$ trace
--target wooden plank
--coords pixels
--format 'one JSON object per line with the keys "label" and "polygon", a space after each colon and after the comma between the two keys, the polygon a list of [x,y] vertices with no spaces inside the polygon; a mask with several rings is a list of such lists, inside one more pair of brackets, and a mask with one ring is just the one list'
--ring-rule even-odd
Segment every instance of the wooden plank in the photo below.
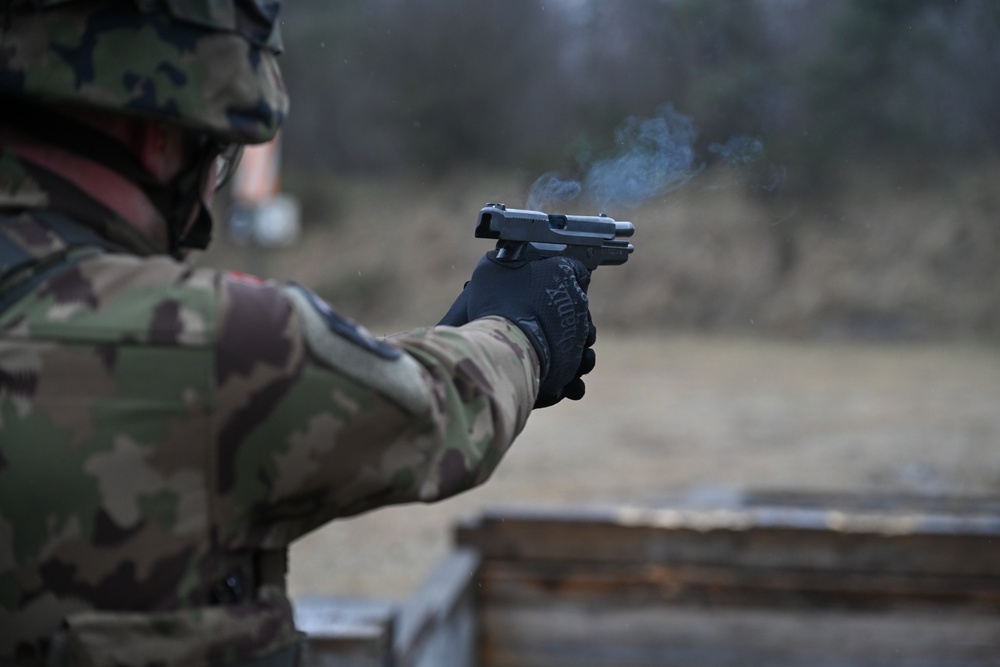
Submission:
{"label": "wooden plank", "polygon": [[308,635],[308,645],[303,661],[304,667],[472,667],[476,664],[478,633],[477,612],[473,590],[479,565],[478,553],[458,548],[444,559],[414,596],[400,604],[365,600],[351,600],[335,598],[316,598],[299,601],[295,606],[296,625]]}
{"label": "wooden plank", "polygon": [[296,605],[297,623],[310,634],[306,667],[569,667],[792,665],[898,667],[975,667],[1000,664],[1000,559],[993,558],[1000,539],[1000,504],[969,502],[894,505],[890,498],[849,502],[791,494],[754,497],[743,504],[712,508],[680,505],[670,509],[636,509],[494,512],[457,528],[459,547],[440,564],[416,595],[400,604],[336,600],[305,601]]}
{"label": "wooden plank", "polygon": [[[830,510],[837,510],[854,514],[861,513],[915,514],[951,517],[1000,517],[1000,496],[963,496],[867,492],[863,494],[853,493],[824,493],[781,490],[748,490],[729,494],[728,507],[761,507]],[[674,499],[679,504],[707,506],[704,500],[699,501],[696,493]],[[709,496],[709,500],[716,509],[721,506],[716,497]]]}
{"label": "wooden plank", "polygon": [[917,612],[895,613],[756,609],[753,613],[722,607],[629,606],[622,609],[599,605],[583,605],[554,598],[528,607],[489,604],[484,610],[484,634],[482,660],[483,667],[756,667],[764,664],[773,667],[979,667],[1000,664],[1000,618],[994,614]]}
{"label": "wooden plank", "polygon": [[385,602],[328,598],[313,598],[296,602],[294,610],[297,627],[308,635],[308,642],[302,661],[303,667],[389,667],[391,647],[395,619],[397,611],[395,605]]}
{"label": "wooden plank", "polygon": [[478,553],[465,549],[456,549],[442,560],[416,594],[404,603],[397,618],[396,631],[393,643],[394,667],[471,667],[476,664],[478,622],[473,590],[480,562]]}
{"label": "wooden plank", "polygon": [[962,516],[888,512],[852,513],[834,509],[757,507],[719,510],[684,509],[613,509],[588,511],[492,512],[456,528],[456,543],[479,550],[485,559],[554,561],[696,563],[751,569],[835,570],[923,575],[1000,576],[1000,559],[995,558],[992,547],[1000,537],[1000,516],[970,514]]}
{"label": "wooden plank", "polygon": [[681,505],[668,509],[496,511],[457,528],[456,541],[482,550],[479,582],[483,667],[574,667],[790,665],[907,667],[1000,665],[1000,559],[994,558],[1000,539],[1000,504],[988,502],[893,503],[891,498],[848,500],[793,495],[758,497],[745,504],[711,508]]}
{"label": "wooden plank", "polygon": [[552,597],[585,604],[593,600],[612,601],[622,604],[726,605],[732,607],[805,608],[876,610],[959,607],[965,609],[1000,613],[1000,580],[980,577],[952,577],[840,572],[744,570],[715,566],[646,564],[517,563],[500,561],[484,564],[478,582],[480,595],[487,601],[527,605]]}

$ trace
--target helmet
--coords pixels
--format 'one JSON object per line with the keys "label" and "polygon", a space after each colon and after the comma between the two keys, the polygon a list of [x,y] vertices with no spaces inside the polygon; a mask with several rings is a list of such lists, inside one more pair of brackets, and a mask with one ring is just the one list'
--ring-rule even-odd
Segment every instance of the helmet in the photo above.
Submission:
{"label": "helmet", "polygon": [[276,17],[282,0],[0,0],[0,96],[12,96],[48,104],[74,104],[172,124],[226,143],[261,143],[273,138],[287,111],[288,99],[275,58],[281,47]]}
{"label": "helmet", "polygon": [[[265,142],[274,137],[288,110],[288,97],[275,59],[281,47],[276,19],[282,0],[0,0],[0,120],[25,132],[57,139],[65,146],[78,149],[137,182],[167,222],[170,252],[180,255],[182,248],[205,248],[211,239],[212,214],[202,198],[202,187],[211,168],[228,145]],[[46,110],[74,105],[169,124],[189,131],[202,142],[196,169],[182,172],[170,183],[159,182],[99,133]],[[194,223],[188,224],[192,211],[197,214]]]}

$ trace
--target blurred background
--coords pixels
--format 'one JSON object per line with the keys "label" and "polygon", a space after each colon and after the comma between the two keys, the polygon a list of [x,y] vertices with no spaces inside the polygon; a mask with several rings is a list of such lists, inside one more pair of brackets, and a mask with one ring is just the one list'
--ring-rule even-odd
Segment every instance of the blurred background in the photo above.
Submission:
{"label": "blurred background", "polygon": [[496,504],[655,504],[677,491],[724,495],[742,487],[969,495],[994,493],[1000,483],[1000,59],[1000,5],[992,0],[480,0],[472,4],[446,0],[290,0],[284,10],[282,65],[293,106],[281,138],[278,193],[290,200],[298,226],[277,238],[249,234],[234,198],[219,203],[229,227],[200,262],[305,283],[378,335],[435,323],[450,305],[488,244],[472,237],[477,213],[487,201],[581,215],[601,212],[636,224],[636,252],[625,266],[599,268],[590,293],[599,333],[598,362],[585,401],[538,412],[489,484],[440,506],[387,509],[320,529],[293,548],[292,593],[404,596],[446,549],[456,516]]}

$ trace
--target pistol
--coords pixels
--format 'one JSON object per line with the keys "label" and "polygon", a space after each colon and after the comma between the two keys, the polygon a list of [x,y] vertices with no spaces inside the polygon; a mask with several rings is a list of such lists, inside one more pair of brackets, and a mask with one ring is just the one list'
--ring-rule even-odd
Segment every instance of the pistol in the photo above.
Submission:
{"label": "pistol", "polygon": [[623,239],[633,236],[634,226],[631,222],[617,221],[604,214],[589,216],[550,214],[540,211],[507,208],[504,204],[489,203],[480,211],[474,237],[497,239],[497,259],[504,261],[527,261],[557,256],[576,258],[591,271],[602,265],[619,265],[625,263],[634,249],[633,244]]}

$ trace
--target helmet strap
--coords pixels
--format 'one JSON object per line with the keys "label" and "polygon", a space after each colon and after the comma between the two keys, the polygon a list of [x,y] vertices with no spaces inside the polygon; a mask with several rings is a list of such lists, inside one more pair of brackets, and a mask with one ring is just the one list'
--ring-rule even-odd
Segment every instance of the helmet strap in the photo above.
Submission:
{"label": "helmet strap", "polygon": [[[179,257],[184,249],[206,249],[211,240],[213,223],[211,211],[203,196],[205,186],[216,165],[216,161],[221,151],[219,145],[212,141],[206,141],[192,168],[184,170],[168,184],[160,183],[161,192],[152,196],[147,190],[147,195],[161,213],[167,222],[169,250],[172,255]],[[161,197],[159,204],[154,197]]]}
{"label": "helmet strap", "polygon": [[[160,181],[120,142],[90,125],[51,111],[44,107],[19,103],[9,99],[0,99],[0,122],[38,140],[74,152],[119,174],[138,186],[166,222],[168,237],[168,249],[171,255],[179,258],[184,248],[204,249],[209,245],[213,222],[209,206],[204,202],[203,191],[220,150],[216,142],[206,141],[192,168],[185,169],[169,182]],[[195,215],[192,225],[186,224]]]}

